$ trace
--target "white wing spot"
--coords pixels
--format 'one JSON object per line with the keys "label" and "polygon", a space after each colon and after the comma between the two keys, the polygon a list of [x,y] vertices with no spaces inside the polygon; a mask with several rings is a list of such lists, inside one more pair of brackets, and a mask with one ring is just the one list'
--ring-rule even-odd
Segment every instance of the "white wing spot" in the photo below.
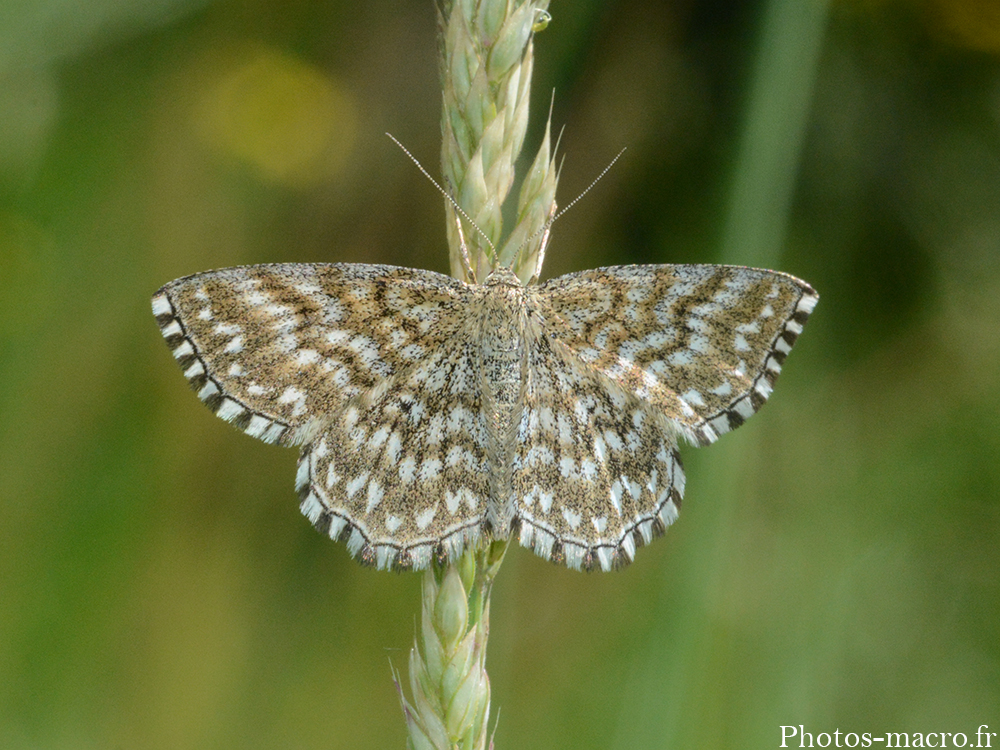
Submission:
{"label": "white wing spot", "polygon": [[352,334],[348,331],[335,329],[326,332],[326,339],[328,343],[334,346],[341,346],[350,341]]}
{"label": "white wing spot", "polygon": [[321,359],[321,355],[317,351],[310,349],[300,349],[296,354],[296,361],[298,365],[303,366],[315,364],[317,362]]}
{"label": "white wing spot", "polygon": [[306,408],[305,404],[307,394],[294,386],[287,386],[278,399],[278,403],[284,405],[292,405],[292,416],[300,416],[306,412]]}
{"label": "white wing spot", "polygon": [[416,466],[416,460],[411,456],[406,456],[399,464],[399,475],[400,481],[404,486],[415,482],[418,474]]}
{"label": "white wing spot", "polygon": [[375,481],[375,480],[371,480],[368,485],[367,500],[365,512],[370,514],[383,498],[385,493],[381,486]]}
{"label": "white wing spot", "polygon": [[424,531],[432,523],[437,511],[437,505],[429,507],[417,512],[415,516],[415,522],[417,527],[420,531]]}
{"label": "white wing spot", "polygon": [[580,513],[569,508],[565,507],[562,510],[562,515],[572,530],[577,530],[580,525],[582,518]]}
{"label": "white wing spot", "polygon": [[232,336],[236,334],[241,333],[243,329],[240,325],[234,324],[220,323],[214,327],[213,332],[214,333],[220,336]]}
{"label": "white wing spot", "polygon": [[437,459],[425,459],[420,466],[419,473],[420,480],[424,482],[428,482],[437,478],[440,474],[442,467],[442,462]]}
{"label": "white wing spot", "polygon": [[686,403],[694,407],[703,407],[706,405],[701,393],[693,389],[690,389],[681,394],[681,397]]}

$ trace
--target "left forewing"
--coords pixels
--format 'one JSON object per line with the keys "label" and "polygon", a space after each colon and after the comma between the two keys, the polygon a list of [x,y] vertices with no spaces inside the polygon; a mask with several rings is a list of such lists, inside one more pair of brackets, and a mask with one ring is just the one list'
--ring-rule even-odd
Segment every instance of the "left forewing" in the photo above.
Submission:
{"label": "left forewing", "polygon": [[447,339],[462,319],[454,311],[461,309],[469,288],[461,282],[430,271],[365,264],[274,264],[231,268],[197,274],[168,283],[153,296],[152,307],[163,336],[199,397],[220,417],[235,424],[249,434],[269,442],[296,444],[312,439],[327,420],[349,400],[424,362],[435,351],[425,343],[430,338]]}

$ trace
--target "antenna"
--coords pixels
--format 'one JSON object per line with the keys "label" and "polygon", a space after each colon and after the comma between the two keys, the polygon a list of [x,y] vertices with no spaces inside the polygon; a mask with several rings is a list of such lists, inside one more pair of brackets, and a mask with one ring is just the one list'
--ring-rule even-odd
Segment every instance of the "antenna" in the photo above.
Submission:
{"label": "antenna", "polygon": [[[429,173],[410,151],[397,139],[389,132],[384,133],[404,152],[423,174],[451,204],[460,215],[465,218],[476,231],[486,241],[493,253],[495,259],[497,256],[497,249],[490,239],[458,203],[456,199],[443,188]],[[460,251],[464,267],[469,279],[470,283],[475,283],[476,279],[462,229],[460,218],[456,215],[456,224],[460,241]]]}
{"label": "antenna", "polygon": [[611,169],[627,148],[623,148],[611,161],[584,191],[583,191],[564,208],[561,210],[546,223],[550,225],[563,215],[586,195]]}
{"label": "antenna", "polygon": [[562,216],[581,200],[611,169],[627,148],[623,148],[586,188],[564,208],[555,213],[535,232],[523,241],[516,253],[520,253],[533,239],[542,233],[543,237],[539,250],[535,270],[529,282],[530,283],[537,281],[541,271],[542,260],[549,240],[551,227],[554,222]]}

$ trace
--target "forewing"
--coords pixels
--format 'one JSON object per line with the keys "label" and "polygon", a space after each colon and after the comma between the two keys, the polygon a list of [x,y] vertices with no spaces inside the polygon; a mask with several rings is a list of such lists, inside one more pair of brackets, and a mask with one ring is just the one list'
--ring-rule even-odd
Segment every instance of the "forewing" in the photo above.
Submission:
{"label": "forewing", "polygon": [[537,289],[546,332],[575,352],[577,357],[676,422],[689,441],[704,445],[743,423],[765,403],[784,362],[819,297],[808,284],[789,275],[771,271],[732,266],[704,265],[648,265],[610,267],[566,275],[550,280]]}
{"label": "forewing", "polygon": [[434,352],[421,342],[430,330],[446,338],[461,318],[454,313],[466,297],[468,287],[457,280],[429,271],[367,264],[274,264],[231,268],[197,274],[168,283],[153,296],[152,308],[164,337],[197,395],[219,416],[264,441],[294,444],[305,442],[321,430],[323,422],[351,398],[424,361]]}
{"label": "forewing", "polygon": [[438,340],[433,353],[406,372],[350,401],[317,439],[305,447],[300,458],[297,479],[302,511],[322,532],[346,542],[352,555],[379,568],[426,568],[433,559],[453,559],[481,536],[489,495],[488,437],[475,343],[463,332]]}
{"label": "forewing", "polygon": [[677,516],[685,479],[677,450],[676,428],[654,407],[580,360],[563,344],[541,332],[540,326],[529,347],[530,364],[514,457],[513,490],[520,543],[542,556],[578,569],[611,569],[631,562],[637,548],[663,532]]}

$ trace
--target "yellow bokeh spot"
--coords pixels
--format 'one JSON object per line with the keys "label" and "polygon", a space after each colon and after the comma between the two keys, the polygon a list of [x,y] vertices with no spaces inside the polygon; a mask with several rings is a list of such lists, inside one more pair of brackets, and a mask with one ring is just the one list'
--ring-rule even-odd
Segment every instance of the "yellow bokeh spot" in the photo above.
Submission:
{"label": "yellow bokeh spot", "polygon": [[290,55],[271,49],[264,49],[245,54],[232,56],[209,77],[201,94],[197,117],[198,128],[205,140],[216,148],[253,166],[267,180],[294,185],[310,184],[326,178],[340,169],[353,146],[357,113],[353,99],[335,80],[316,68]]}
{"label": "yellow bokeh spot", "polygon": [[952,42],[964,47],[987,53],[1000,53],[1000,0],[932,0],[930,7],[932,12],[931,24],[940,24],[937,31]]}

